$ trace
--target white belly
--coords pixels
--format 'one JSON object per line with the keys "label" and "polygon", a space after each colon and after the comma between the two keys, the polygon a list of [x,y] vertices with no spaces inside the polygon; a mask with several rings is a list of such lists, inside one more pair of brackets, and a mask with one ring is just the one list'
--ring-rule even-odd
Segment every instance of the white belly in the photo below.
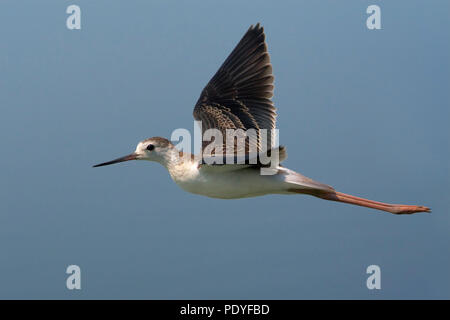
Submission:
{"label": "white belly", "polygon": [[187,179],[181,179],[173,178],[180,187],[189,192],[215,198],[229,199],[238,198],[253,197],[273,193],[288,193],[286,189],[286,185],[283,178],[277,175],[261,175],[259,169],[247,168],[236,170],[221,170],[219,167],[218,170],[197,170],[197,174],[192,175]]}

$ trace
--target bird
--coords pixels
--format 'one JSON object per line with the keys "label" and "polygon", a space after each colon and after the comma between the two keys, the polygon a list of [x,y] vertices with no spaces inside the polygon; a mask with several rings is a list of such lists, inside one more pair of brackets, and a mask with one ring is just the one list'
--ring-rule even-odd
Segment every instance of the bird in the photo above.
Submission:
{"label": "bird", "polygon": [[[231,154],[226,151],[226,141],[218,139],[214,141],[217,149],[205,156],[207,145],[203,140],[201,155],[196,155],[180,150],[168,139],[160,137],[152,137],[139,142],[133,153],[113,160],[92,166],[99,167],[132,160],[145,160],[159,163],[167,169],[173,181],[184,190],[191,193],[219,199],[233,199],[254,197],[272,194],[297,195],[301,194],[313,196],[321,199],[361,206],[396,214],[411,214],[421,212],[431,212],[430,208],[422,206],[383,203],[339,192],[329,185],[316,181],[285,167],[280,163],[287,158],[286,148],[282,146],[274,146],[272,133],[264,142],[260,133],[266,130],[273,132],[276,128],[277,111],[272,100],[274,87],[274,78],[264,28],[258,23],[250,27],[202,91],[193,111],[194,119],[201,123],[203,135],[209,130],[216,130],[224,135],[230,130],[240,130],[246,132],[253,132],[253,139],[246,138],[244,147],[240,147],[241,162],[237,161],[237,150],[232,151],[231,156],[236,162],[221,163],[216,160]],[[276,154],[278,160],[270,164],[271,174],[261,174],[264,168],[269,169],[267,163],[263,163],[260,156],[265,149],[267,155]],[[210,160],[216,155],[215,161]]]}

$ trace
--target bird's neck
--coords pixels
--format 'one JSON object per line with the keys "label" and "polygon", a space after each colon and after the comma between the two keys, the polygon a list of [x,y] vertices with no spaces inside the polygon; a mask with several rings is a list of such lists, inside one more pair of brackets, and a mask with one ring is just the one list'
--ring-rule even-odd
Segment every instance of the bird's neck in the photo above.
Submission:
{"label": "bird's neck", "polygon": [[160,162],[168,171],[171,177],[176,183],[180,183],[194,179],[198,173],[198,162],[191,154],[179,152],[176,148],[174,148],[166,154]]}
{"label": "bird's neck", "polygon": [[173,148],[166,152],[159,162],[170,172],[181,169],[182,167],[195,165],[194,164],[197,162],[193,155],[189,153],[180,152],[175,148]]}

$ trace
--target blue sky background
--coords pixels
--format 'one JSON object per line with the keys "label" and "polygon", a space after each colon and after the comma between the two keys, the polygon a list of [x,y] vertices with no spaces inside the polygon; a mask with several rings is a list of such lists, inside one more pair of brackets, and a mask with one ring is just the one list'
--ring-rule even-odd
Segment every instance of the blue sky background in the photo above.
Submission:
{"label": "blue sky background", "polygon": [[[6,1],[0,1],[0,136],[0,298],[101,298],[176,299],[218,298],[251,299],[355,298],[370,299],[450,298],[450,210],[449,103],[450,52],[448,18],[450,14],[449,1],[209,1]],[[211,199],[183,192],[170,180],[167,172],[158,164],[136,162],[96,169],[90,166],[131,152],[139,140],[153,136],[169,136],[175,128],[193,128],[192,109],[202,89],[251,24],[260,22],[264,25],[275,74],[275,102],[279,114],[280,142],[287,146],[289,157],[284,165],[315,179],[334,186],[337,190],[386,202],[432,206],[432,214],[397,216],[364,208],[330,202],[306,196],[274,196],[228,201]],[[82,30],[72,32],[66,28],[66,7],[72,3],[82,7]],[[65,286],[67,265],[79,264],[82,274],[82,291],[68,291]],[[366,7],[371,4],[381,5],[382,31],[366,29]],[[381,291],[366,289],[366,267],[375,263],[381,267]]]}

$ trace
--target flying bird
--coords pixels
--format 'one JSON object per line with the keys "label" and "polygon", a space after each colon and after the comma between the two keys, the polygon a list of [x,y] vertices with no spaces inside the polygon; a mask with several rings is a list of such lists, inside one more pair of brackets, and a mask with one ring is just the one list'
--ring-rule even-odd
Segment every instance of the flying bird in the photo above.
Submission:
{"label": "flying bird", "polygon": [[[203,90],[194,108],[193,115],[197,121],[201,121],[203,133],[214,128],[225,135],[227,130],[241,130],[245,131],[256,130],[256,139],[245,140],[244,162],[221,163],[205,161],[204,152],[198,156],[180,152],[169,139],[154,137],[139,142],[134,152],[128,155],[111,161],[98,164],[93,167],[104,166],[131,160],[146,160],[160,163],[167,169],[173,181],[186,191],[214,198],[231,199],[260,196],[270,194],[305,194],[328,200],[346,203],[380,210],[396,214],[410,214],[420,212],[430,212],[429,207],[412,205],[390,204],[370,200],[339,192],[330,186],[313,180],[299,173],[282,166],[281,162],[287,157],[286,149],[280,146],[274,147],[269,134],[267,145],[262,142],[260,131],[276,129],[276,110],[272,101],[274,79],[263,28],[259,23],[250,27],[238,44]],[[261,174],[261,169],[268,166],[258,158],[258,153],[265,148],[269,154],[273,152],[278,154],[278,160],[275,164],[272,174]],[[219,140],[215,142],[225,150],[225,141]],[[256,158],[249,150],[256,150]],[[207,146],[203,143],[203,151]],[[236,159],[236,151],[232,154]]]}

